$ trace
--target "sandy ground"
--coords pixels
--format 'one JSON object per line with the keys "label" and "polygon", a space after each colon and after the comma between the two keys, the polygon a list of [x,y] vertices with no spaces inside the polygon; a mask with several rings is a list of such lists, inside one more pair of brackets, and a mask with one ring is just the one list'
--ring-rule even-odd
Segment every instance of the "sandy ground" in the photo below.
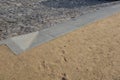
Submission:
{"label": "sandy ground", "polygon": [[37,47],[23,53],[17,56],[12,53],[7,46],[4,45],[0,46],[0,80],[120,80],[120,14],[116,14],[110,17],[96,22],[81,28],[78,30],[72,32],[49,42]]}

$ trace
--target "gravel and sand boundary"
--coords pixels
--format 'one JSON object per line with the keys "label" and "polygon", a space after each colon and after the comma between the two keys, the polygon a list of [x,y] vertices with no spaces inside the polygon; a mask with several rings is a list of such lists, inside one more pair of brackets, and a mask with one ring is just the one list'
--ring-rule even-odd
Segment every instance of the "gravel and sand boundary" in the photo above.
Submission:
{"label": "gravel and sand boundary", "polygon": [[120,80],[120,48],[120,14],[116,14],[110,17],[96,22],[81,28],[80,29],[60,37],[56,39],[46,43],[40,46],[36,47],[17,56],[12,53],[9,48],[4,45],[0,46],[0,80]]}
{"label": "gravel and sand boundary", "polygon": [[17,36],[23,34],[30,33],[36,31],[42,30],[49,27],[53,26],[55,24],[63,22],[77,17],[81,15],[83,15],[87,13],[93,12],[101,8],[106,8],[104,7],[115,5],[120,3],[120,1],[113,2],[109,2],[105,0],[0,0],[0,40],[7,39],[5,38],[10,38],[14,36]]}
{"label": "gravel and sand boundary", "polygon": [[110,16],[116,13],[120,12],[120,5],[118,4],[116,5],[110,6],[100,9],[95,12],[94,12],[80,16],[75,19],[67,21],[61,24],[58,24],[49,28],[47,28],[43,30],[39,31],[24,35],[19,36],[6,39],[7,40],[0,41],[0,45],[3,44],[7,45],[13,52],[17,55],[24,52],[25,51],[35,47],[49,41],[65,34],[77,29],[79,29],[79,28],[91,23],[92,23],[96,21]]}

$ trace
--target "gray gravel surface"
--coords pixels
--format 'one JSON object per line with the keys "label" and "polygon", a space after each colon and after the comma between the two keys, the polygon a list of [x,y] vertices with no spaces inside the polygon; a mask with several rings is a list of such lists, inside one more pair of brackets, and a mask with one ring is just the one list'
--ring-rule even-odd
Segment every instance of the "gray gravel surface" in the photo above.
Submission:
{"label": "gray gravel surface", "polygon": [[0,40],[1,40],[15,36],[32,32],[44,29],[52,26],[55,24],[63,22],[70,19],[75,18],[81,15],[83,15],[90,12],[96,11],[96,10],[104,7],[113,5],[118,4],[120,3],[120,1],[110,2],[103,0],[0,0]]}

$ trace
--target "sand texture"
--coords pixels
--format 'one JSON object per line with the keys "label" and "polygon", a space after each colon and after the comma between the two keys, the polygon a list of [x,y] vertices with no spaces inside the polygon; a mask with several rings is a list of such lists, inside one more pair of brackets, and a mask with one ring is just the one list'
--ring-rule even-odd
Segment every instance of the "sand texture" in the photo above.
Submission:
{"label": "sand texture", "polygon": [[120,80],[120,14],[116,14],[112,16],[102,20],[96,22],[81,28],[70,33],[60,37],[47,43],[41,45],[23,53],[17,56],[12,53],[9,49],[9,48],[4,45],[0,46],[0,80]]}

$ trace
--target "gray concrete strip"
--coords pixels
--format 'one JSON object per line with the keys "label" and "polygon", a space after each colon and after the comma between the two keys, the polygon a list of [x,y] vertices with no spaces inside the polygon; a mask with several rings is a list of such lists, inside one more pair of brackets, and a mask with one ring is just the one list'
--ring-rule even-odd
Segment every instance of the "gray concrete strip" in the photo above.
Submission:
{"label": "gray concrete strip", "polygon": [[34,40],[34,38],[35,40],[39,32],[37,31],[38,32],[34,32],[29,34],[23,35],[16,37],[11,38],[12,42],[13,40],[15,44],[19,45],[19,46],[22,50],[26,50],[31,44]]}
{"label": "gray concrete strip", "polygon": [[77,29],[87,24],[94,22],[98,20],[109,16],[115,13],[120,12],[120,5],[114,5],[116,6],[107,7],[103,9],[98,10],[95,12],[94,12],[81,16],[74,20],[69,20],[71,21],[66,22],[63,24],[55,25],[54,27],[48,28],[43,30],[43,32],[54,37],[58,37],[73,30]]}
{"label": "gray concrete strip", "polygon": [[30,49],[39,45],[45,42],[47,42],[53,39],[54,37],[51,36],[46,34],[46,33],[41,32],[39,31],[38,33],[31,44],[30,44],[26,50],[29,49]]}
{"label": "gray concrete strip", "polygon": [[0,45],[7,45],[13,52],[13,53],[17,54],[18,53],[22,53],[24,50],[21,49],[19,45],[17,45],[11,38],[9,39],[8,39],[0,41]]}
{"label": "gray concrete strip", "polygon": [[120,12],[120,5],[116,5],[116,6],[107,7],[103,9],[101,9],[97,11],[90,14],[85,15],[80,17],[75,21],[72,23],[70,24],[74,24],[74,25],[79,27],[83,25],[90,24],[88,23],[94,22],[101,19],[111,16],[112,14]]}
{"label": "gray concrete strip", "polygon": [[1,40],[0,42],[0,45],[4,44]]}
{"label": "gray concrete strip", "polygon": [[58,24],[52,27],[45,29],[44,30],[35,32],[28,34],[15,37],[2,41],[0,41],[0,45],[3,44],[9,45],[8,46],[15,54],[19,54],[22,53],[22,52],[32,48],[39,45],[44,43],[55,38],[63,35],[70,32],[83,26],[90,23],[94,22],[98,20],[109,16],[115,13],[120,12],[120,5],[115,5],[113,6],[107,7],[103,9],[103,8],[99,10],[95,11],[97,12],[92,12],[88,14],[81,16],[73,20],[70,20],[61,24]]}
{"label": "gray concrete strip", "polygon": [[[17,53],[21,53],[25,50],[21,49],[21,46],[15,43],[15,41],[10,38],[11,39],[7,39],[5,42],[6,45],[12,50],[15,55],[19,54]],[[19,42],[18,41],[18,43],[19,43]],[[22,44],[23,44],[23,43],[22,42]]]}
{"label": "gray concrete strip", "polygon": [[41,43],[46,42],[54,38],[44,33],[42,33],[38,31],[36,32],[30,33],[28,34],[15,37],[11,38],[6,40],[0,41],[0,45],[4,44],[8,46],[13,52],[14,53],[17,55],[20,53],[21,53],[27,50],[28,49],[32,48],[39,45],[39,44],[43,44]]}
{"label": "gray concrete strip", "polygon": [[62,25],[60,26],[52,27],[48,29],[46,29],[40,32],[45,33],[55,38],[56,37],[58,37],[67,33],[76,29],[78,29],[78,27],[69,25]]}

